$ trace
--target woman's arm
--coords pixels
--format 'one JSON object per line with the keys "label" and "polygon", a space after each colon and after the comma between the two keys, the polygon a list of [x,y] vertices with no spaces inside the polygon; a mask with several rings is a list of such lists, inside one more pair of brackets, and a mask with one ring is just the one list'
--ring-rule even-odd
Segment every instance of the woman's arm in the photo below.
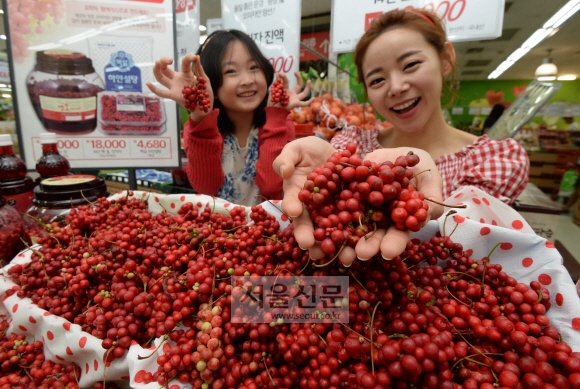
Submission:
{"label": "woman's arm", "polygon": [[217,120],[219,113],[219,109],[214,109],[211,113],[204,118],[200,123],[196,123],[189,118],[185,125],[184,132],[184,146],[186,154],[188,158],[188,164],[185,170],[191,185],[193,189],[200,193],[214,196],[224,183],[224,175],[222,167],[222,157],[224,140],[217,127]]}
{"label": "woman's arm", "polygon": [[[443,184],[447,186],[448,195],[460,187],[469,185],[477,187],[504,202],[511,204],[523,191],[529,180],[529,158],[524,148],[516,141],[510,138],[502,141],[491,141],[483,143],[473,153],[469,153],[463,161],[456,177],[448,177],[445,166],[440,166],[440,170],[446,182]],[[451,187],[449,181],[453,182]]]}

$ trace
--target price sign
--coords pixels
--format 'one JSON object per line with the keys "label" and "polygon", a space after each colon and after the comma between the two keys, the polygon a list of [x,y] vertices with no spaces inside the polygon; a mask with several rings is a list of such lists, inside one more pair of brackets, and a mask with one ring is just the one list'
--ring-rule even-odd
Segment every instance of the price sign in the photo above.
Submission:
{"label": "price sign", "polygon": [[[177,49],[191,51],[197,49],[199,40],[199,0],[67,0],[50,3],[54,12],[33,12],[43,1],[28,2],[26,6],[4,8],[6,25],[12,36],[22,36],[19,40],[12,39],[8,54],[13,86],[15,90],[14,109],[21,142],[20,152],[29,170],[33,170],[43,151],[38,140],[40,133],[49,132],[57,135],[59,152],[69,160],[72,169],[85,169],[172,168],[180,165],[179,113],[173,100],[154,97],[145,84],[155,81],[153,73],[154,61],[164,56],[172,58],[178,63]],[[73,68],[80,71],[73,77],[64,77],[62,71]],[[40,70],[46,58],[50,58],[48,68]],[[0,61],[0,78],[6,74]],[[140,139],[144,141],[143,147],[136,145]]]}
{"label": "price sign", "polygon": [[270,0],[270,1],[222,0],[222,17],[224,29],[237,29],[246,33],[257,43],[265,57],[269,59],[276,72],[285,73],[288,77],[291,86],[295,85],[296,80],[292,73],[298,71],[299,61],[301,4],[297,1]]}
{"label": "price sign", "polygon": [[[58,139],[57,145],[60,153],[72,163],[75,161],[88,159],[92,161],[99,160],[99,166],[103,166],[110,163],[109,161],[127,160],[133,160],[137,161],[145,158],[156,161],[172,160],[173,156],[173,143],[171,137],[157,137],[151,138],[137,137],[133,138],[127,137],[120,137],[116,138],[106,137],[72,138],[63,137]],[[38,159],[42,154],[42,150],[39,137],[32,137],[33,158]],[[115,166],[113,161],[113,165],[106,166]]]}
{"label": "price sign", "polygon": [[331,16],[331,50],[335,53],[351,52],[362,35],[368,28],[373,19],[390,10],[410,8],[424,8],[436,12],[444,21],[449,41],[462,41],[492,39],[501,36],[505,0],[361,0],[355,2],[351,0],[333,0]]}

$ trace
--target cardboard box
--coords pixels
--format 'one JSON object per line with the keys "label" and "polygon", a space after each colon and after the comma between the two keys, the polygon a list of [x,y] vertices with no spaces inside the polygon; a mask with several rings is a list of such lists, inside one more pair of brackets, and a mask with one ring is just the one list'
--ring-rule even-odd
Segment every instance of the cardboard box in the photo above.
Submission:
{"label": "cardboard box", "polygon": [[523,218],[527,221],[537,234],[547,239],[552,239],[557,227],[559,216],[563,209],[547,195],[540,190],[537,186],[530,182],[518,197],[514,203],[513,208],[518,211]]}
{"label": "cardboard box", "polygon": [[558,155],[557,153],[535,152],[530,152],[529,155],[530,162],[536,162],[557,163],[558,159]]}

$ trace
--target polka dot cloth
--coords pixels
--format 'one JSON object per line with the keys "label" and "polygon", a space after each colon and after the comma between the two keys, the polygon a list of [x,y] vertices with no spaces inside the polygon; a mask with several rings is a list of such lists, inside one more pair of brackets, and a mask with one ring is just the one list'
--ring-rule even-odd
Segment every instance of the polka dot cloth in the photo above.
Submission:
{"label": "polka dot cloth", "polygon": [[[472,258],[477,259],[488,256],[495,246],[499,245],[490,257],[492,262],[501,263],[504,271],[521,282],[537,281],[550,292],[552,306],[546,315],[552,320],[550,324],[559,329],[565,339],[574,350],[580,350],[580,301],[574,284],[568,272],[562,264],[562,258],[553,243],[535,234],[533,230],[520,214],[504,203],[473,187],[465,187],[443,202],[449,205],[467,205],[465,209],[454,209],[457,213],[450,217],[442,217],[431,223],[417,234],[431,235],[437,231],[450,233],[458,226],[452,236],[453,241],[461,243],[465,249],[473,249]],[[452,208],[445,208],[445,215]],[[433,231],[422,231],[432,227]]]}
{"label": "polka dot cloth", "polygon": [[[552,243],[537,235],[519,214],[510,207],[475,188],[467,187],[456,193],[444,202],[451,205],[466,204],[467,209],[457,209],[455,216],[429,222],[425,228],[414,234],[414,238],[425,240],[433,236],[437,231],[450,233],[458,225],[452,237],[453,241],[461,243],[474,259],[488,256],[493,248],[498,245],[491,256],[491,262],[501,263],[506,272],[522,282],[539,281],[550,293],[552,306],[547,315],[574,351],[580,350],[580,300],[577,296],[575,287],[567,271],[562,265],[562,259]],[[14,295],[6,298],[5,291],[18,287],[8,280],[0,283],[0,313],[12,316],[10,331],[22,331],[31,339],[41,339],[45,345],[45,352],[49,359],[67,362],[74,361],[84,371],[79,385],[83,388],[91,388],[95,382],[102,380],[104,367],[102,361],[103,351],[100,340],[80,330],[79,326],[51,314]],[[156,357],[164,352],[161,346],[151,358],[139,360],[138,356],[150,355],[155,350],[154,346],[146,349],[134,343],[130,348],[126,357],[115,361],[106,370],[107,380],[129,380],[131,388],[159,389],[158,383],[144,384],[144,375],[157,371]],[[218,212],[227,213],[234,205],[224,200],[202,195],[167,195],[136,192],[135,196],[146,198],[153,212],[176,212],[184,202],[190,202],[200,208],[208,204]],[[283,228],[288,224],[280,210],[281,202],[267,202],[262,205],[280,221]],[[15,264],[29,261],[29,252],[22,256],[17,256],[7,268]],[[172,383],[171,388],[175,389],[187,387]],[[162,339],[156,339],[153,344],[158,345]],[[121,194],[112,197],[125,196]]]}

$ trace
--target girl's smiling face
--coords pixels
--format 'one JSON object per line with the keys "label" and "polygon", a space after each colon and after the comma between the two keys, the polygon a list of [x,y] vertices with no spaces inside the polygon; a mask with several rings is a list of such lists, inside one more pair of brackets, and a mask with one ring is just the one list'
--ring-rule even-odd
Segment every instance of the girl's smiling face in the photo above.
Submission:
{"label": "girl's smiling face", "polygon": [[228,115],[243,113],[253,113],[264,99],[267,93],[268,88],[266,78],[258,63],[250,54],[248,50],[241,41],[235,40],[229,44],[222,59],[221,66],[223,81],[221,86],[217,92],[217,97],[223,105]]}
{"label": "girl's smiling face", "polygon": [[434,124],[437,115],[441,116],[441,106],[440,102],[443,80],[452,70],[450,62],[441,58],[433,46],[429,44],[421,33],[415,30],[403,27],[395,27],[384,32],[371,42],[362,61],[363,77],[369,99],[376,110],[388,121],[392,123],[397,130],[409,133],[419,132],[430,124]]}

